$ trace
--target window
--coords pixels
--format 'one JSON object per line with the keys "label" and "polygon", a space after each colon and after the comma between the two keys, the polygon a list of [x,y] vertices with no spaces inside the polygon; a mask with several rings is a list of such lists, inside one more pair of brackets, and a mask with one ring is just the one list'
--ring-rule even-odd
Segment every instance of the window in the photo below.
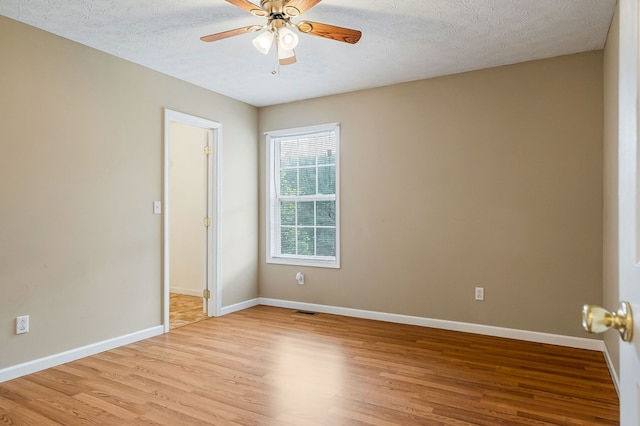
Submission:
{"label": "window", "polygon": [[283,264],[339,268],[339,151],[339,124],[334,124],[316,126],[269,132],[266,133],[267,147],[267,262]]}

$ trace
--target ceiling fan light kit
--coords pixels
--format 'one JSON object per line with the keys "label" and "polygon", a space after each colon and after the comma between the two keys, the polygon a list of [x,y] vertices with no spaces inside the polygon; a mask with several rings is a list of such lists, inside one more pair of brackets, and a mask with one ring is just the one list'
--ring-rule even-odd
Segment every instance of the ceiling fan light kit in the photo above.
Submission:
{"label": "ceiling fan light kit", "polygon": [[297,35],[286,27],[278,29],[278,44],[279,48],[287,50],[293,50],[297,45],[299,40]]}
{"label": "ceiling fan light kit", "polygon": [[274,40],[274,35],[270,30],[261,34],[257,37],[253,39],[253,44],[258,51],[266,55],[269,51]]}
{"label": "ceiling fan light kit", "polygon": [[211,42],[238,35],[261,30],[267,28],[265,32],[253,39],[253,44],[257,50],[264,54],[268,53],[275,39],[278,52],[278,60],[281,66],[295,63],[296,59],[294,50],[299,40],[297,35],[287,27],[294,27],[300,32],[351,44],[357,43],[361,37],[361,31],[331,25],[307,21],[296,24],[291,21],[291,17],[297,17],[319,3],[322,0],[261,0],[260,7],[247,0],[225,0],[228,2],[258,17],[267,17],[267,23],[263,26],[253,25],[222,32],[201,37],[204,42]]}

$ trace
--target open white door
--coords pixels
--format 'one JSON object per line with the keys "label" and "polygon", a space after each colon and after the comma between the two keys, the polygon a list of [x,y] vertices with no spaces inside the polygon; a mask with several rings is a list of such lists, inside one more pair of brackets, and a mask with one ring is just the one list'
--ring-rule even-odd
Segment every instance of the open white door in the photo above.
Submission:
{"label": "open white door", "polygon": [[619,373],[620,420],[621,426],[640,426],[640,226],[640,152],[638,148],[638,142],[640,119],[640,13],[639,0],[619,0],[619,13],[620,23],[618,109],[619,118],[618,130],[618,265],[620,307],[607,307],[617,312],[610,313],[602,308],[594,306],[585,306],[583,313],[583,325],[588,331],[602,332],[610,328],[618,329],[622,340],[619,347],[620,362]]}
{"label": "open white door", "polygon": [[640,10],[637,0],[620,0],[620,40],[619,145],[619,293],[621,300],[630,302],[636,328],[631,342],[620,342],[620,388],[621,426],[640,426],[640,330],[638,326],[640,320],[640,185],[638,139],[639,111],[638,104],[639,94],[640,24]]}

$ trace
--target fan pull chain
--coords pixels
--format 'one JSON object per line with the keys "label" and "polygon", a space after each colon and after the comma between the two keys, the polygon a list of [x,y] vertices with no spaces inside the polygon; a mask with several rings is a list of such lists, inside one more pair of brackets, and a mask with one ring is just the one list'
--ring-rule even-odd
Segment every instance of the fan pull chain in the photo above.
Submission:
{"label": "fan pull chain", "polygon": [[280,73],[280,65],[278,57],[278,42],[277,35],[274,43],[276,47],[272,50],[273,54],[272,53],[273,61],[273,68],[271,72],[272,76]]}

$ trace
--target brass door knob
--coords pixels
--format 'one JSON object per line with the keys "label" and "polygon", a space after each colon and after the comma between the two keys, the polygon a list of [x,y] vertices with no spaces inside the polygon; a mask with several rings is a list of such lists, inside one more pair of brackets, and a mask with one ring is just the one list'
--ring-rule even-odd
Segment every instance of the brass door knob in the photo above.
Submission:
{"label": "brass door knob", "polygon": [[612,313],[601,307],[592,305],[584,305],[582,312],[582,323],[583,327],[587,332],[594,333],[601,333],[613,327],[618,330],[623,341],[627,342],[631,341],[633,333],[633,317],[630,304],[624,301],[620,303],[618,311]]}

